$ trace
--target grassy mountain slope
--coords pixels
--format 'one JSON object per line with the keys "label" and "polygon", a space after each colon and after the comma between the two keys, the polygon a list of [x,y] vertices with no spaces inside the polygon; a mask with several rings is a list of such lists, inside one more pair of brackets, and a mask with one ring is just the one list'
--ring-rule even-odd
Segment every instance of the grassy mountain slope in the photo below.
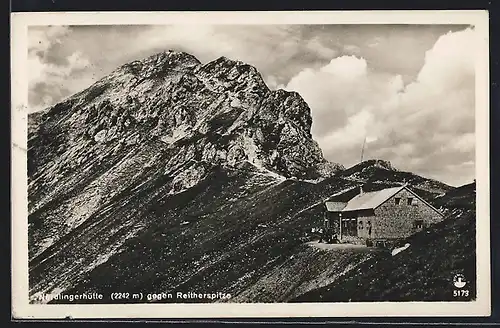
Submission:
{"label": "grassy mountain slope", "polygon": [[[253,172],[244,170],[238,171],[218,168],[202,183],[187,191],[171,197],[147,197],[147,186],[137,193],[137,197],[130,200],[131,207],[143,207],[144,229],[136,236],[126,241],[120,249],[104,263],[89,271],[65,292],[70,293],[97,291],[106,294],[121,289],[131,292],[157,292],[173,290],[185,290],[222,291],[236,295],[269,271],[288,260],[290,256],[302,252],[305,233],[319,222],[313,206],[328,195],[346,187],[345,180],[332,178],[323,185],[291,180],[265,185]],[[87,231],[74,234],[74,241],[64,246],[69,254],[74,253],[73,247],[92,242]],[[33,278],[44,279],[40,276],[52,270],[53,264],[49,259],[42,268],[37,265],[32,273]],[[143,198],[149,201],[142,203]]]}
{"label": "grassy mountain slope", "polygon": [[[131,292],[154,293],[183,291],[224,292],[233,295],[229,302],[286,302],[298,299],[323,300],[322,288],[337,283],[342,284],[346,278],[359,276],[358,270],[368,270],[374,274],[384,272],[391,277],[394,268],[403,267],[408,260],[404,252],[393,258],[386,252],[361,252],[349,249],[335,251],[318,249],[304,244],[308,239],[308,232],[320,223],[323,211],[323,200],[333,194],[345,194],[357,190],[358,183],[339,177],[333,177],[316,184],[294,180],[274,181],[268,177],[256,174],[251,165],[238,169],[218,168],[202,183],[178,195],[152,198],[143,196],[149,191],[147,186],[140,187],[137,197],[129,202],[131,207],[143,206],[143,230],[128,240],[105,262],[81,275],[66,292],[71,294],[95,291],[106,295],[117,290]],[[419,237],[426,243],[433,243],[436,235],[451,233],[446,224],[443,229],[437,226],[421,237],[415,236],[416,241],[412,247],[417,248]],[[467,243],[460,247],[456,245],[435,244],[435,249],[452,249],[458,254],[466,253]],[[80,234],[73,245],[66,245],[64,249],[72,249],[85,238]],[[49,260],[40,274],[54,266]],[[407,294],[407,299],[418,299],[419,295]],[[423,274],[428,274],[429,267],[421,266]],[[341,291],[345,302],[349,293]],[[460,266],[462,262],[455,260],[453,265]],[[173,302],[180,301],[174,298],[163,302]],[[147,204],[141,203],[143,199],[151,199]],[[435,263],[440,262],[435,258],[427,258]],[[463,222],[473,222],[462,217]],[[406,254],[413,252],[411,247]],[[392,295],[382,293],[383,297]],[[198,300],[181,300],[191,302]]]}

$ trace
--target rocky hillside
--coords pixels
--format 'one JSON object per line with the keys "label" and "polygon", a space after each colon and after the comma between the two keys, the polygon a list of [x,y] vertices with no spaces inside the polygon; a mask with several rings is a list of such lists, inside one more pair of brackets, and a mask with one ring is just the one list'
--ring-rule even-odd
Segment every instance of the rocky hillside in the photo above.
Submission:
{"label": "rocky hillside", "polygon": [[[344,181],[332,179],[327,183],[312,184],[307,182],[288,180],[277,183],[267,177],[256,174],[254,170],[218,168],[214,170],[200,183],[187,191],[168,197],[161,194],[160,182],[145,186],[114,205],[108,212],[99,213],[59,241],[56,247],[49,248],[40,256],[32,260],[31,276],[38,291],[63,285],[69,294],[95,290],[106,295],[117,290],[147,293],[174,291],[224,292],[236,295],[251,287],[257,280],[280,265],[293,262],[293,256],[303,251],[304,236],[319,222],[314,216],[316,209],[310,208],[328,194],[345,187]],[[118,243],[135,229],[139,231],[100,262],[96,262],[110,245]],[[89,262],[78,263],[82,258]],[[80,273],[83,268],[89,272]]]}
{"label": "rocky hillside", "polygon": [[[28,163],[29,185],[29,263],[30,298],[35,303],[41,294],[78,293],[96,291],[106,295],[104,302],[109,302],[109,294],[116,291],[153,293],[176,290],[231,293],[236,301],[288,301],[314,289],[326,286],[372,256],[368,254],[353,255],[350,251],[320,255],[326,260],[317,266],[310,262],[320,251],[304,244],[310,237],[307,233],[321,221],[324,200],[333,195],[348,195],[364,184],[367,189],[408,182],[423,197],[433,199],[451,188],[438,182],[396,170],[386,162],[368,161],[346,170],[340,165],[326,161],[310,132],[311,123],[310,109],[297,93],[269,90],[254,67],[222,57],[204,65],[188,53],[168,51],[124,65],[87,89],[42,112],[29,117]],[[264,285],[266,290],[282,290],[271,293],[260,290]],[[338,263],[333,269],[328,263]]]}
{"label": "rocky hillside", "polygon": [[436,205],[447,209],[453,209],[462,211],[466,211],[475,207],[476,195],[476,183],[472,181],[472,183],[461,186],[451,190],[445,194],[439,197],[436,197],[435,202]]}
{"label": "rocky hillside", "polygon": [[402,183],[407,183],[411,186],[413,190],[418,192],[420,196],[430,201],[437,196],[442,196],[447,192],[455,188],[438,181],[420,176],[412,173],[399,170],[393,166],[390,162],[376,159],[364,161],[338,173],[338,175],[346,179],[361,182],[365,184],[367,189],[377,190],[385,187],[398,185]]}

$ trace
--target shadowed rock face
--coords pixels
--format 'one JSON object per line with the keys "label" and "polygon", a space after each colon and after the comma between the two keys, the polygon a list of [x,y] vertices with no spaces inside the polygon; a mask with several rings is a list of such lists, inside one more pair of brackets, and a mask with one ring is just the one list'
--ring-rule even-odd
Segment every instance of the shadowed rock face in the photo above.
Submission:
{"label": "shadowed rock face", "polygon": [[[343,193],[367,182],[381,186],[407,181],[429,201],[446,188],[427,179],[393,169],[389,164],[377,161],[346,170],[340,165],[326,161],[310,133],[311,123],[310,109],[297,93],[268,89],[257,70],[249,65],[222,57],[203,66],[193,55],[170,51],[126,64],[83,91],[44,111],[29,116],[28,162],[29,192],[29,246],[30,296],[33,301],[42,293],[79,292],[116,292],[118,287],[126,291],[157,292],[172,290],[223,291],[241,296],[235,300],[258,301],[262,295],[252,286],[265,277],[278,269],[293,264],[291,256],[305,261],[288,268],[290,275],[302,275],[293,268],[309,267],[308,259],[317,251],[304,248],[301,237],[322,219],[322,201],[332,194]],[[311,281],[287,287],[287,295],[265,296],[265,301],[285,301],[302,293],[332,282],[332,277],[320,282],[309,274]],[[349,262],[348,269],[367,258],[346,253],[325,255],[330,261]],[[327,274],[335,276],[346,269],[338,268]]]}

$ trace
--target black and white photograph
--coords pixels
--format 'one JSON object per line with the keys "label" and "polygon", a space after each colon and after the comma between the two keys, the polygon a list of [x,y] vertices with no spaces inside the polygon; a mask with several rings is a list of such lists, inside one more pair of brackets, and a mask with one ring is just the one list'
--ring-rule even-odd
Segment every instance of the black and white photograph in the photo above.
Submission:
{"label": "black and white photograph", "polygon": [[[126,306],[160,304],[166,307],[157,316],[197,316],[214,306],[226,316],[239,315],[242,304],[257,306],[285,316],[304,314],[328,316],[340,310],[358,315],[384,313],[407,306],[409,315],[441,310],[458,315],[489,314],[488,95],[487,13],[478,11],[437,16],[431,23],[432,14],[391,16],[388,12],[363,16],[359,13],[320,13],[317,20],[313,14],[259,13],[201,13],[157,15],[131,21],[131,15],[114,14],[108,22],[100,15],[61,13],[38,20],[18,14],[18,34],[13,35],[13,49],[19,54],[13,66],[13,140],[13,179],[18,191],[13,220],[14,296],[27,314],[31,309],[43,317],[59,308],[83,311],[91,317],[103,305],[119,305],[125,318],[138,313]],[[81,305],[95,304],[95,311]]]}

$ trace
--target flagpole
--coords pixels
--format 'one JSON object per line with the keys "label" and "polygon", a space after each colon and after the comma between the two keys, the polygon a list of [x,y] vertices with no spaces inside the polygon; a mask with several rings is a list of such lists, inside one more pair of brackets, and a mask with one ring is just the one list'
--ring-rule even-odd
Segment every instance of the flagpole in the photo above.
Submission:
{"label": "flagpole", "polygon": [[363,161],[364,151],[366,140],[366,134],[364,139],[362,148],[361,153],[361,158],[360,163],[364,162]]}

